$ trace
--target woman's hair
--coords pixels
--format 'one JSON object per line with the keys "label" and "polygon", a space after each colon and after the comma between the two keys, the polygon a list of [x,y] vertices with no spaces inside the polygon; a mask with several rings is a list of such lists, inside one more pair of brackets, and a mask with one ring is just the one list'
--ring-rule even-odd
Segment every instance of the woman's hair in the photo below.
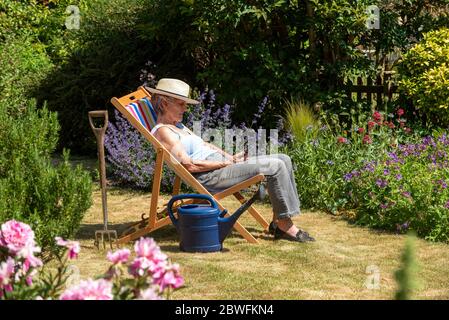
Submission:
{"label": "woman's hair", "polygon": [[163,113],[163,111],[161,107],[162,102],[162,98],[161,96],[157,94],[153,94],[151,98],[151,103],[157,115],[162,115]]}

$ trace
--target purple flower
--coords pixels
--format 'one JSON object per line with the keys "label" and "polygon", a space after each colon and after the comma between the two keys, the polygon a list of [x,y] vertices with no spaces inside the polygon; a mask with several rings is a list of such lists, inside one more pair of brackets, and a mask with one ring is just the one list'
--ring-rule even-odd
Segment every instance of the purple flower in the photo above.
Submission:
{"label": "purple flower", "polygon": [[410,198],[411,197],[411,193],[407,191],[403,191],[405,192],[402,192],[402,195],[407,198]]}
{"label": "purple flower", "polygon": [[445,205],[445,208],[449,209],[449,200],[448,200]]}
{"label": "purple flower", "polygon": [[377,179],[376,181],[376,185],[381,188],[385,188],[388,184],[389,183],[385,180],[381,179]]}
{"label": "purple flower", "polygon": [[396,176],[395,176],[397,180],[402,180],[402,175],[400,174],[396,174]]}
{"label": "purple flower", "polygon": [[409,227],[410,223],[408,221],[402,224],[398,224],[396,225],[397,231],[398,232],[406,231]]}

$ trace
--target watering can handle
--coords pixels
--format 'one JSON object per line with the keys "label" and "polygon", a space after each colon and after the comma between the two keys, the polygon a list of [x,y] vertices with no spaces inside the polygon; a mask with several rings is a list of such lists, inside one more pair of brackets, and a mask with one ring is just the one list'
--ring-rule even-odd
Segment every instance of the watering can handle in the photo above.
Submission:
{"label": "watering can handle", "polygon": [[177,195],[172,197],[168,203],[167,206],[168,213],[170,218],[175,226],[177,226],[178,219],[175,218],[173,213],[172,208],[173,203],[179,200],[186,199],[203,199],[208,200],[211,204],[213,208],[218,209],[218,206],[214,198],[208,195],[202,194],[180,194],[182,195]]}

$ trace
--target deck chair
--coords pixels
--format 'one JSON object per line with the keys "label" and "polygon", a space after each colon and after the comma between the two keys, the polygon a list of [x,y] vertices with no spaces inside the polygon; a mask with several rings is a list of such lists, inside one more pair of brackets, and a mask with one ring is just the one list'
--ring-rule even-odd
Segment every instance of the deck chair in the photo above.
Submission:
{"label": "deck chair", "polygon": [[[117,244],[122,244],[131,241],[171,223],[171,221],[167,215],[167,208],[165,203],[159,212],[158,204],[161,182],[163,165],[166,164],[175,174],[172,196],[179,194],[181,183],[185,183],[199,193],[209,195],[215,198],[220,209],[224,209],[219,200],[232,195],[242,204],[247,200],[242,196],[241,191],[246,188],[261,182],[264,178],[263,174],[257,175],[218,193],[212,194],[195,179],[187,169],[174,157],[169,152],[150,132],[156,122],[156,114],[152,107],[150,100],[151,95],[142,85],[138,90],[120,98],[113,97],[111,101],[114,106],[132,125],[136,129],[151,143],[156,152],[156,156],[150,208],[147,219],[143,214],[141,221],[133,225],[124,232],[117,241]],[[249,243],[258,243],[257,239],[251,234],[238,222],[233,226]],[[255,208],[251,206],[248,211],[264,229],[267,232],[269,224]],[[195,202],[195,200],[185,200],[183,203]],[[176,205],[172,210],[176,213]]]}

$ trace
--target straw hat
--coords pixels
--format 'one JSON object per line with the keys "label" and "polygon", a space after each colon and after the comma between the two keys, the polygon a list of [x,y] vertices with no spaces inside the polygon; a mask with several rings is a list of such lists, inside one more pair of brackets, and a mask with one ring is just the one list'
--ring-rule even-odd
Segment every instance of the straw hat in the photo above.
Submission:
{"label": "straw hat", "polygon": [[147,90],[153,93],[167,96],[182,100],[190,104],[199,104],[200,102],[196,100],[189,98],[190,92],[190,88],[188,84],[182,81],[177,79],[164,78],[159,80],[155,88],[147,88]]}

